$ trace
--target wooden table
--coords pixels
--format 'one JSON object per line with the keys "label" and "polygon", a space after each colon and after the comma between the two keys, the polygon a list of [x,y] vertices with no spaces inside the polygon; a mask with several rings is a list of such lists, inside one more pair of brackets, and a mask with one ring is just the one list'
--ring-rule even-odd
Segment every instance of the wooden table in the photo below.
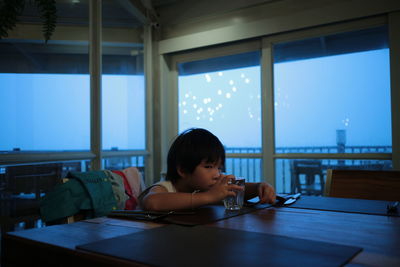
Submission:
{"label": "wooden table", "polygon": [[[270,234],[362,247],[363,251],[354,258],[347,266],[400,266],[400,217],[392,217],[376,215],[283,207],[272,207],[208,224],[207,226],[233,229]],[[75,249],[76,246],[96,241],[137,232],[164,225],[152,222],[132,221],[109,218],[99,218],[66,225],[60,225],[9,233],[4,236],[2,248],[3,253],[2,258],[3,266],[14,266],[27,264],[45,266],[70,266],[74,264],[99,264],[103,266],[142,266],[138,264],[110,257],[94,254]]]}

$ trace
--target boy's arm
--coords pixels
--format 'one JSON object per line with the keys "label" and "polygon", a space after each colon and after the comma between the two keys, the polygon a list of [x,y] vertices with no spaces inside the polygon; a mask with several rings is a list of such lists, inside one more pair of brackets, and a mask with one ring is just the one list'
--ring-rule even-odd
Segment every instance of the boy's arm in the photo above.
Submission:
{"label": "boy's arm", "polygon": [[145,210],[164,211],[187,209],[192,209],[204,205],[216,203],[228,196],[233,196],[237,194],[232,190],[244,190],[240,186],[232,184],[228,184],[229,176],[226,176],[216,182],[208,191],[196,193],[188,193],[178,192],[174,193],[168,192],[163,186],[154,186],[143,198],[141,205]]}
{"label": "boy's arm", "polygon": [[246,183],[245,190],[245,200],[250,199],[259,196],[260,200],[260,203],[268,203],[272,204],[276,201],[276,196],[275,191],[273,187],[267,183],[263,182],[259,183]]}
{"label": "boy's arm", "polygon": [[212,200],[206,192],[196,193],[184,193],[178,192],[174,193],[168,192],[164,187],[160,186],[155,186],[143,199],[142,205],[145,210],[162,211],[178,210],[187,209],[191,209],[199,206],[208,204],[212,202]]}

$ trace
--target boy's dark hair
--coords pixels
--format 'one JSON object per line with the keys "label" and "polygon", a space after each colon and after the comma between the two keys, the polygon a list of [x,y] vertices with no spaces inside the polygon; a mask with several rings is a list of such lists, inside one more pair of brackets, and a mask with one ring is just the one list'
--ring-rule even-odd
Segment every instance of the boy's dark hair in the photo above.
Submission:
{"label": "boy's dark hair", "polygon": [[214,163],[220,160],[222,167],[225,165],[225,150],[221,142],[217,137],[207,130],[199,128],[191,128],[181,133],[174,141],[169,150],[167,160],[167,171],[166,180],[170,180],[171,182],[175,182],[181,178],[178,172],[178,168],[187,173],[193,173],[197,165],[201,163],[204,159],[207,162]]}

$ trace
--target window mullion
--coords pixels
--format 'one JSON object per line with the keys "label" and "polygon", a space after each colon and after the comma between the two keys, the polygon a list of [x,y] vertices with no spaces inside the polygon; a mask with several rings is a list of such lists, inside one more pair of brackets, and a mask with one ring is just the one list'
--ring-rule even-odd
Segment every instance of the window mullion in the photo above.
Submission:
{"label": "window mullion", "polygon": [[273,155],[274,155],[275,140],[274,135],[274,112],[273,79],[273,66],[272,47],[272,43],[263,40],[262,56],[261,63],[261,74],[262,108],[262,159],[263,157],[262,166],[262,175],[263,179],[275,187],[276,182],[275,179],[275,167]]}
{"label": "window mullion", "polygon": [[389,14],[389,36],[390,58],[390,74],[391,84],[391,102],[392,110],[391,108],[392,118],[392,161],[393,169],[400,170],[400,112],[399,108],[400,104],[400,39],[399,31],[398,30],[400,26],[400,12],[394,12]]}
{"label": "window mullion", "polygon": [[89,49],[90,79],[90,92],[91,97],[90,108],[90,116],[91,126],[90,130],[91,138],[91,151],[95,156],[91,163],[91,170],[97,170],[102,169],[102,129],[101,96],[101,92],[102,58],[102,50],[101,46],[102,34],[102,0],[89,1],[90,9],[90,19],[89,23],[90,27],[89,31],[90,39]]}

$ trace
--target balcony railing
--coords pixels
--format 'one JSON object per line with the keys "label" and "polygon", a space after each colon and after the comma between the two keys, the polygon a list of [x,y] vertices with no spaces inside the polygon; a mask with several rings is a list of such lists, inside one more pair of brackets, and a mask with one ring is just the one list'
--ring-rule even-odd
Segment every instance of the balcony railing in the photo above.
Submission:
{"label": "balcony railing", "polygon": [[280,147],[276,148],[276,154],[297,153],[392,153],[392,146],[348,146],[344,147],[336,146],[324,146],[322,147]]}
{"label": "balcony railing", "polygon": [[[246,177],[247,181],[252,182],[257,182],[263,180],[261,176],[261,148],[226,148],[227,155],[226,164],[226,173],[232,173],[237,176]],[[386,146],[325,146],[323,147],[280,147],[276,148],[276,154],[324,154],[347,153],[355,154],[360,153],[392,153],[392,146]],[[390,160],[374,159],[322,159],[312,159],[309,161],[319,162],[325,179],[326,169],[350,168],[355,169],[391,169],[392,165]],[[289,193],[293,191],[293,180],[296,175],[299,175],[293,167],[294,162],[298,159],[291,159],[286,157],[284,158],[278,158],[275,163],[276,182],[277,192],[284,193]],[[303,159],[307,159],[306,155]],[[230,157],[231,154],[235,157]]]}

